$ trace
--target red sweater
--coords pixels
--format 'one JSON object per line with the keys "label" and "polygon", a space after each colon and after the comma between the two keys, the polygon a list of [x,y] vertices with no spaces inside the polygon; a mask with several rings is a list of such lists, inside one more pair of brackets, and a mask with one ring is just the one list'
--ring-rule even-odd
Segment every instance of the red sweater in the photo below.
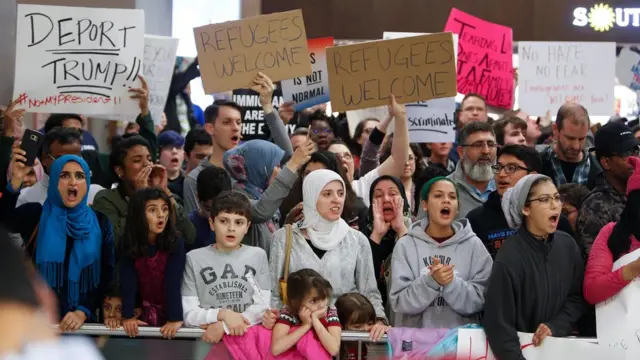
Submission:
{"label": "red sweater", "polygon": [[[587,302],[594,305],[604,301],[615,295],[623,289],[630,282],[624,280],[622,276],[622,267],[613,272],[612,270],[614,261],[613,256],[608,247],[608,240],[613,230],[615,223],[611,222],[601,229],[594,242],[590,252],[585,272],[585,276],[583,290],[584,297]],[[631,240],[630,252],[640,248],[640,242],[632,235]]]}

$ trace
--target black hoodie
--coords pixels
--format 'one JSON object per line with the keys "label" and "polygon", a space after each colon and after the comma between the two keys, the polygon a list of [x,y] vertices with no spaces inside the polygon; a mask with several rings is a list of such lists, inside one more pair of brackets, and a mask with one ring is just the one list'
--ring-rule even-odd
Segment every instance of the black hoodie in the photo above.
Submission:
{"label": "black hoodie", "polygon": [[[480,238],[491,255],[494,260],[501,247],[504,240],[518,231],[515,229],[511,229],[508,224],[501,206],[501,198],[497,191],[493,191],[489,196],[487,201],[482,205],[474,209],[466,215],[474,232]],[[558,222],[557,230],[564,231],[574,238],[580,249],[584,249],[584,244],[575,236],[566,216],[561,215]]]}
{"label": "black hoodie", "polygon": [[505,241],[495,260],[484,305],[484,328],[489,344],[497,359],[506,360],[524,360],[520,346],[517,332],[534,333],[541,323],[546,324],[554,337],[565,337],[571,334],[573,328],[588,308],[582,294],[584,271],[584,264],[578,247],[573,239],[566,233],[558,230],[545,241],[534,238],[523,225],[520,230]]}

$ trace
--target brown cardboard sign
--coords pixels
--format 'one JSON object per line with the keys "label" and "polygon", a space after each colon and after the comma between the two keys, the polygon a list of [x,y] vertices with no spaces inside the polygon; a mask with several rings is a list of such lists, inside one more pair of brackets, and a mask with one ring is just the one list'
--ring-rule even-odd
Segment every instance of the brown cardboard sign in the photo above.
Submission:
{"label": "brown cardboard sign", "polygon": [[86,7],[109,8],[134,9],[136,8],[136,4],[135,0],[17,0],[17,4],[45,5],[63,6]]}
{"label": "brown cardboard sign", "polygon": [[202,26],[194,29],[198,57],[205,93],[209,94],[241,88],[249,88],[258,72],[264,72],[273,82],[312,74],[312,69],[308,54],[307,38],[301,9],[285,12],[259,16],[240,20]]}
{"label": "brown cardboard sign", "polygon": [[327,48],[327,63],[331,104],[333,111],[343,111],[367,108],[388,104],[390,94],[393,93],[399,103],[407,103],[430,99],[456,96],[456,65],[452,33],[438,33],[426,35],[389,40],[374,41],[351,45],[333,47]]}

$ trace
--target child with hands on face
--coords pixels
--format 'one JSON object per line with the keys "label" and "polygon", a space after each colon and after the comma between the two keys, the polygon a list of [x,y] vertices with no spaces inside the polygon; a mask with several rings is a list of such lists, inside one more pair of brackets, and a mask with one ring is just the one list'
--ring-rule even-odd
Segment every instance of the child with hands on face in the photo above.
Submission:
{"label": "child with hands on face", "polygon": [[[323,349],[331,356],[337,355],[340,347],[341,327],[335,306],[329,306],[329,300],[331,296],[332,288],[330,283],[314,270],[310,269],[303,269],[289,274],[287,286],[287,303],[282,309],[273,329],[271,347],[271,352],[275,357],[296,347],[300,352],[299,341],[310,331],[314,331]],[[318,353],[317,358],[322,357]]]}

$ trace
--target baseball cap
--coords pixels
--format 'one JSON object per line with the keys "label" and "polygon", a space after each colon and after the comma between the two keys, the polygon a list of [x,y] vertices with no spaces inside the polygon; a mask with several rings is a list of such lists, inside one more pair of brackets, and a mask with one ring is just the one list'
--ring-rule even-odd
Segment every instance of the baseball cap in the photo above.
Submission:
{"label": "baseball cap", "polygon": [[176,147],[180,148],[184,146],[185,139],[181,135],[174,131],[170,130],[160,133],[157,138],[158,146],[160,149],[171,146],[172,147]]}
{"label": "baseball cap", "polygon": [[595,149],[597,157],[606,157],[614,155],[620,155],[627,156],[636,151],[640,143],[634,136],[632,130],[627,126],[621,123],[614,122],[610,122],[597,131],[595,135]]}

